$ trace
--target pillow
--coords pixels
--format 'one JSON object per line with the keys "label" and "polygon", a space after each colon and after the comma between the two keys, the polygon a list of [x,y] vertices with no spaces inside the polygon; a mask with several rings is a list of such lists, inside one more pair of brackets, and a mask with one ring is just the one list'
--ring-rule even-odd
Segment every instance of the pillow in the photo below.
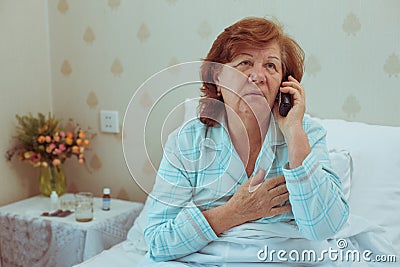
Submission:
{"label": "pillow", "polygon": [[185,108],[184,115],[184,122],[187,122],[193,119],[198,117],[197,110],[198,105],[199,103],[199,99],[197,98],[192,98],[194,99],[188,98],[186,98],[184,105],[184,110]]}
{"label": "pillow", "polygon": [[349,152],[345,150],[339,150],[333,149],[329,151],[329,155],[331,162],[332,168],[341,179],[342,183],[342,190],[346,199],[349,200],[350,194],[351,183],[352,169],[352,160]]}
{"label": "pillow", "polygon": [[362,216],[372,222],[384,227],[387,232],[387,236],[393,243],[398,251],[400,251],[400,213],[397,212],[400,199],[400,127],[373,125],[357,122],[352,122],[335,119],[326,119],[312,118],[323,126],[327,131],[327,141],[328,149],[346,149],[351,154],[353,170],[352,173],[350,203],[350,212]]}
{"label": "pillow", "polygon": [[144,230],[146,226],[147,220],[147,215],[150,205],[149,197],[147,197],[146,201],[142,210],[131,228],[128,232],[127,237],[127,241],[129,242],[125,242],[124,247],[125,251],[131,251],[139,253],[144,255],[148,250],[148,247],[144,237]]}

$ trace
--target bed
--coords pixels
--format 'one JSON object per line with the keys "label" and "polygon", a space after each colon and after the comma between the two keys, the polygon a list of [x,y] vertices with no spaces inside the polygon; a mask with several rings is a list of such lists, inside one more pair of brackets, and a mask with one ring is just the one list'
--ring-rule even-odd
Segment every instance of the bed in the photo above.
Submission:
{"label": "bed", "polygon": [[[397,209],[400,202],[400,127],[381,126],[335,119],[323,119],[314,117],[315,120],[324,126],[328,133],[327,142],[333,167],[342,178],[344,192],[350,203],[350,214],[363,221],[354,221],[352,226],[339,234],[351,236],[355,231],[374,228],[376,233],[373,239],[379,239],[379,243],[384,243],[389,246],[390,254],[383,255],[379,260],[384,261],[400,261],[400,214]],[[147,247],[143,235],[143,230],[145,226],[147,205],[145,205],[128,234],[127,240],[78,265],[83,267],[96,266],[147,266],[142,262],[147,251]],[[156,266],[178,266],[178,264],[161,264]],[[194,115],[186,112],[185,120]],[[361,239],[356,242],[371,242],[375,241]],[[370,264],[362,265],[355,263],[353,258],[354,266],[370,266]],[[240,264],[236,265],[222,265],[225,266],[245,266]],[[273,266],[282,266],[276,262]],[[287,267],[287,262],[281,265]],[[336,239],[336,243],[343,239]],[[392,266],[387,263],[383,266]],[[331,262],[333,266],[337,263]],[[337,266],[346,265],[342,263]]]}

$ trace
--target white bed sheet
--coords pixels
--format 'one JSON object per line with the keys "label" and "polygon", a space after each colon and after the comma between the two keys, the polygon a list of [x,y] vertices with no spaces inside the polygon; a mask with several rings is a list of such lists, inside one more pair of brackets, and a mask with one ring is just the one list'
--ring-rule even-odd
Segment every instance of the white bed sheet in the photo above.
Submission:
{"label": "white bed sheet", "polygon": [[116,266],[114,267],[125,266],[134,267],[139,266],[138,263],[144,258],[144,254],[135,250],[131,249],[131,245],[129,241],[124,241],[114,246],[108,250],[106,250],[101,253],[82,263],[74,266],[75,267],[83,266],[85,267],[89,267]]}
{"label": "white bed sheet", "polygon": [[[317,251],[318,256],[323,249],[333,248],[338,251],[342,250],[339,246],[339,240],[346,240],[346,245],[343,251],[348,250],[356,250],[362,252],[370,249],[376,255],[388,255],[388,251],[392,256],[397,254],[391,249],[392,245],[379,234],[383,229],[372,225],[366,220],[361,217],[352,216],[343,229],[338,233],[338,237],[320,242],[307,240],[302,239],[295,226],[284,223],[277,223],[266,226],[261,224],[251,223],[239,226],[226,232],[218,242],[211,243],[198,253],[191,254],[181,260],[191,262],[189,265],[181,262],[175,262],[157,263],[147,259],[143,251],[137,251],[133,242],[129,241],[125,241],[107,250],[85,262],[75,266],[88,267],[101,267],[116,266],[120,267],[151,266],[201,266],[209,260],[208,265],[203,266],[227,266],[231,267],[246,266],[282,266],[352,266],[397,266],[397,263],[367,263],[363,261],[343,261],[338,260],[332,261],[326,256],[324,262],[283,262],[279,261],[271,262],[254,261],[257,251],[267,244],[269,248],[277,251],[283,249],[287,252],[294,249],[300,252],[305,249]],[[215,265],[216,258],[222,260],[220,264]],[[226,259],[230,259],[230,263],[223,263]],[[192,262],[200,262],[203,264],[197,264]],[[245,260],[245,265],[240,261]]]}

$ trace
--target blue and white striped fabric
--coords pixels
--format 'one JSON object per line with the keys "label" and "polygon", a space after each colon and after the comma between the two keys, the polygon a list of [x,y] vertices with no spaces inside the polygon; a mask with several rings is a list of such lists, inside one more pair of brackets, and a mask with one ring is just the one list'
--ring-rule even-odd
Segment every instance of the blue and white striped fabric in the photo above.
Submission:
{"label": "blue and white striped fabric", "polygon": [[[158,261],[165,261],[178,258],[199,250],[218,238],[201,212],[222,205],[227,202],[241,184],[248,179],[243,164],[233,146],[224,125],[207,129],[199,120],[194,120],[174,131],[169,137],[164,148],[164,153],[153,190],[150,196],[151,200],[145,237],[149,247],[150,257]],[[292,212],[256,220],[265,223],[284,222],[293,223],[294,219],[302,236],[307,239],[320,240],[333,236],[342,226],[348,218],[349,208],[341,189],[341,180],[331,169],[328,153],[325,142],[326,130],[306,116],[303,121],[303,127],[307,134],[311,147],[311,152],[304,161],[302,165],[295,169],[287,170],[288,158],[288,150],[282,134],[272,119],[266,137],[256,162],[253,175],[258,169],[267,170],[265,180],[284,174],[290,196],[289,200],[292,206]]]}

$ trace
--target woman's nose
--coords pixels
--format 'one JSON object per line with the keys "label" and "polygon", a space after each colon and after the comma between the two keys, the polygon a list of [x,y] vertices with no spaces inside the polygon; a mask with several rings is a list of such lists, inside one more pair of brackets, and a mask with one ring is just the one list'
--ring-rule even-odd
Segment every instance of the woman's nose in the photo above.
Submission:
{"label": "woman's nose", "polygon": [[265,82],[266,78],[265,75],[265,71],[260,64],[255,64],[251,71],[249,75],[249,81],[251,81],[255,83],[261,83]]}

